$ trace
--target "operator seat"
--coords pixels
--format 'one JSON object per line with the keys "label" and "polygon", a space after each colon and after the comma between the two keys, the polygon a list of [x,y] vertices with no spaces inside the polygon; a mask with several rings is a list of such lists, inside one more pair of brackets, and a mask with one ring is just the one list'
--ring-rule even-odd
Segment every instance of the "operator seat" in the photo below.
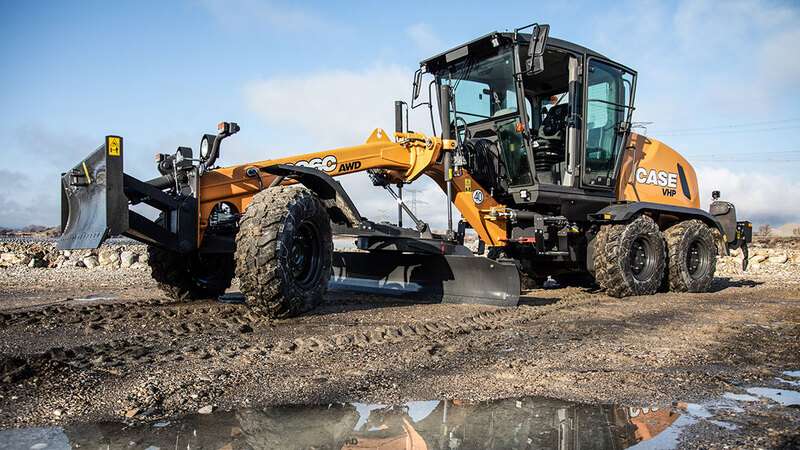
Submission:
{"label": "operator seat", "polygon": [[566,119],[569,109],[569,105],[565,103],[551,107],[543,120],[533,144],[533,150],[535,161],[535,168],[542,182],[552,178],[553,166],[565,160],[565,149]]}

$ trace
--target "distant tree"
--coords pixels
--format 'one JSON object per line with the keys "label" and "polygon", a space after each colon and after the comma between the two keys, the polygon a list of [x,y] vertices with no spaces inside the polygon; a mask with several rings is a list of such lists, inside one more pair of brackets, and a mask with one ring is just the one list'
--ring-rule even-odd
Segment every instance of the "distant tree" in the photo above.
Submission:
{"label": "distant tree", "polygon": [[763,224],[759,226],[757,234],[761,236],[766,237],[770,236],[772,234],[773,230],[770,224]]}

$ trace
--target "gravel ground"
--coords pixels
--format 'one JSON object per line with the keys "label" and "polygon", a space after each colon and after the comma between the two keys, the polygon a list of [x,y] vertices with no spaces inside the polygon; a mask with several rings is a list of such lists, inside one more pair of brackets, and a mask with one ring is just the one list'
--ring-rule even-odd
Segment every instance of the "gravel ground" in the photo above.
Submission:
{"label": "gravel ground", "polygon": [[[510,397],[542,396],[580,402],[637,405],[671,405],[677,402],[706,402],[756,386],[788,388],[776,379],[783,371],[800,370],[800,267],[791,261],[772,272],[765,262],[757,272],[741,274],[730,260],[708,294],[664,294],[623,299],[609,298],[590,286],[527,291],[519,307],[502,309],[471,305],[412,304],[375,296],[330,294],[326,305],[313,313],[289,320],[271,321],[255,315],[244,305],[204,301],[180,304],[163,298],[146,271],[103,267],[92,269],[65,267],[54,269],[12,266],[0,270],[0,427],[59,425],[113,420],[136,423],[195,413],[208,405],[220,410],[288,404],[320,404],[349,401],[388,403],[427,399],[485,400]],[[714,428],[704,421],[686,429],[683,447],[714,447],[721,442],[737,447],[765,448],[796,444],[800,421],[799,409],[761,401],[734,421],[736,430]]]}

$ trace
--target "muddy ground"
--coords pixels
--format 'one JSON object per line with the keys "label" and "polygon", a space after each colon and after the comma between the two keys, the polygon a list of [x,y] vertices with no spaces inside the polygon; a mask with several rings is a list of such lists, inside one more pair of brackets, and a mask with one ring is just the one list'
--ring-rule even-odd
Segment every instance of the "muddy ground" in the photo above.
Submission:
{"label": "muddy ground", "polygon": [[[251,312],[246,305],[204,301],[186,303],[169,301],[160,294],[146,271],[127,269],[34,268],[10,267],[0,271],[0,428],[111,420],[136,422],[194,413],[208,405],[217,410],[287,404],[322,404],[341,401],[395,402],[441,398],[478,400],[533,395],[577,401],[645,405],[708,401],[755,386],[788,388],[776,379],[783,371],[800,369],[800,274],[774,276],[745,274],[720,277],[709,294],[664,294],[623,299],[609,298],[589,285],[527,291],[517,309],[467,305],[411,304],[390,298],[338,293],[328,295],[326,306],[294,320],[269,321]],[[700,426],[688,433],[684,445],[690,447],[723,442],[742,447],[780,447],[799,442],[800,410],[766,403],[757,413],[730,419],[736,430],[705,430]]]}

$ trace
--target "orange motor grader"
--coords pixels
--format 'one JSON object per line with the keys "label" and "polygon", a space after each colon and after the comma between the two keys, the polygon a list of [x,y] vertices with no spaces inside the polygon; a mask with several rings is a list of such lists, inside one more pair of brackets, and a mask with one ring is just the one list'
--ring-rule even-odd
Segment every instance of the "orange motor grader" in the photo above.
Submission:
{"label": "orange motor grader", "polygon": [[[217,135],[203,135],[198,159],[187,146],[156,158],[161,176],[145,182],[123,173],[123,138],[108,135],[103,145],[62,176],[62,235],[59,248],[94,248],[113,235],[124,235],[148,244],[153,276],[166,293],[176,298],[214,297],[224,293],[235,275],[247,302],[272,317],[288,317],[315,307],[328,287],[424,297],[444,302],[516,305],[520,294],[520,271],[535,278],[566,273],[591,273],[609,295],[620,296],[652,294],[661,289],[700,292],[710,288],[718,253],[746,246],[751,239],[751,223],[737,220],[734,206],[715,197],[709,211],[701,210],[696,174],[689,162],[663,142],[631,132],[637,73],[583,46],[548,37],[549,26],[533,24],[510,32],[493,32],[423,61],[415,75],[411,103],[395,102],[395,135],[376,128],[364,144],[218,168],[222,141],[240,130],[238,124],[222,122]],[[398,203],[398,224],[378,223],[363,217],[335,177],[364,171]],[[447,230],[436,234],[406,206],[402,198],[403,186],[423,176],[431,177],[446,192]],[[403,113],[418,107],[429,108],[433,136],[411,131]],[[357,251],[334,251],[333,235],[353,238]],[[161,212],[154,221],[129,208],[143,202]],[[468,227],[480,238],[477,252],[463,246]],[[414,228],[402,227],[403,213],[412,219]],[[462,216],[454,227],[452,207]],[[419,100],[427,85],[427,102]]]}

